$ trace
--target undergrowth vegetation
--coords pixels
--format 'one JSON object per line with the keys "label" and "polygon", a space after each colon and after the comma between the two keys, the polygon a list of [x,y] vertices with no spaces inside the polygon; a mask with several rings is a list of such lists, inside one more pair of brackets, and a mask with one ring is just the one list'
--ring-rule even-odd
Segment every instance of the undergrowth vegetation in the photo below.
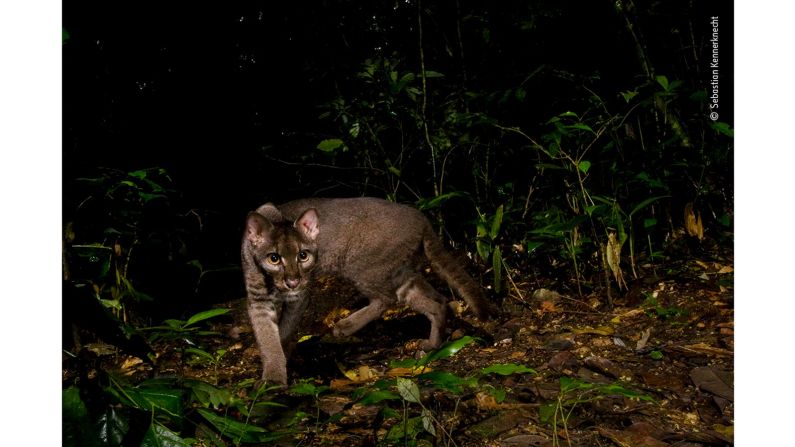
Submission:
{"label": "undergrowth vegetation", "polygon": [[[298,6],[279,6],[284,22],[276,25],[257,8],[228,6],[220,16],[234,25],[216,38],[230,57],[214,59],[224,69],[222,92],[235,92],[234,112],[223,102],[173,118],[170,139],[129,147],[126,138],[142,143],[153,123],[133,113],[120,118],[111,104],[170,120],[185,74],[204,71],[181,56],[183,41],[159,29],[141,45],[144,70],[134,73],[98,42],[126,42],[131,36],[91,28],[86,20],[68,15],[64,22],[65,95],[64,228],[64,356],[80,378],[64,381],[64,445],[232,445],[268,443],[336,421],[317,406],[329,385],[306,379],[285,391],[249,380],[221,384],[178,376],[136,381],[87,366],[81,355],[87,343],[100,339],[150,362],[152,344],[172,343],[186,361],[216,370],[228,351],[204,347],[201,339],[214,333],[203,326],[228,311],[207,308],[229,296],[242,297],[237,247],[245,213],[264,202],[308,196],[373,195],[416,206],[430,217],[443,237],[459,251],[470,254],[474,270],[495,301],[512,300],[529,307],[526,285],[535,274],[551,277],[558,291],[578,297],[594,296],[605,309],[636,280],[655,275],[657,266],[668,257],[731,242],[733,225],[733,131],[729,115],[712,121],[707,79],[708,29],[692,22],[700,13],[691,3],[613,2],[555,2],[472,4],[411,0],[399,3],[342,1],[309,13]],[[377,405],[379,445],[454,445],[455,412],[462,395],[484,395],[498,406],[509,392],[489,378],[536,373],[524,364],[495,364],[464,376],[428,367],[476,340],[466,335],[421,358],[392,362],[405,373],[357,385],[351,393],[357,405]],[[609,396],[651,399],[620,384],[596,385],[563,376],[558,397],[538,408],[542,421],[559,433],[580,404]],[[649,298],[641,308],[661,320],[680,316],[684,311]],[[71,92],[85,87],[92,92],[86,106]],[[218,130],[202,121],[193,112],[218,118]],[[260,36],[277,27],[282,34],[263,44]],[[276,49],[286,62],[262,65]],[[197,91],[214,88],[192,78]],[[126,148],[114,156],[107,142]],[[445,405],[429,402],[443,394]],[[191,157],[199,168],[183,164]]]}

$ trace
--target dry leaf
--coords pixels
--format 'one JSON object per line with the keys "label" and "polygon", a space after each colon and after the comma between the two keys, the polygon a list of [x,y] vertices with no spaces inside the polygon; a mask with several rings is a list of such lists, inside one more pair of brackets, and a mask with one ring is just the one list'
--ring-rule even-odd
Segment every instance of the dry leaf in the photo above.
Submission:
{"label": "dry leaf", "polygon": [[703,239],[703,226],[700,214],[700,212],[693,210],[693,203],[686,203],[684,210],[684,215],[685,229],[690,236],[694,236],[701,240]]}
{"label": "dry leaf", "polygon": [[622,246],[617,240],[615,232],[610,232],[608,236],[608,243],[605,251],[607,263],[618,285],[619,289],[626,289],[627,287],[620,265],[620,255]]}

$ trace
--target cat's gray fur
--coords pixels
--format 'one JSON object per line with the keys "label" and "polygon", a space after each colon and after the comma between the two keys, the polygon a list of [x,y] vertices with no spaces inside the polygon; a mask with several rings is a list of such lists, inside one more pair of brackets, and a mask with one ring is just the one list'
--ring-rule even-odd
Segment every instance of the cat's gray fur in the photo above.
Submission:
{"label": "cat's gray fur", "polygon": [[351,335],[376,318],[398,301],[427,316],[431,323],[430,337],[423,342],[423,348],[430,349],[441,345],[445,320],[446,299],[427,283],[420,272],[424,257],[429,260],[435,272],[446,281],[480,318],[488,317],[490,308],[479,287],[452,255],[445,250],[424,215],[416,209],[375,198],[353,198],[349,199],[306,199],[293,201],[277,207],[269,203],[262,206],[248,216],[242,244],[242,262],[248,297],[248,310],[259,348],[263,365],[262,380],[283,384],[287,382],[285,346],[295,334],[302,315],[312,299],[307,292],[316,273],[337,275],[351,281],[359,291],[369,299],[369,304],[336,323],[333,333],[338,336]]}

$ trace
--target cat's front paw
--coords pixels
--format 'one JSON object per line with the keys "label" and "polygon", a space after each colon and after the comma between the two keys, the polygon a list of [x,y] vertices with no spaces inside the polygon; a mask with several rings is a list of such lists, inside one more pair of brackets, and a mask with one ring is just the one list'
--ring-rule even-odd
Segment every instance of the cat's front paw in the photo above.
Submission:
{"label": "cat's front paw", "polygon": [[437,349],[441,344],[441,340],[440,340],[427,339],[420,341],[420,346],[423,351],[431,351]]}
{"label": "cat's front paw", "polygon": [[332,332],[335,337],[346,337],[352,335],[356,330],[354,326],[350,321],[344,319],[337,322],[334,326]]}

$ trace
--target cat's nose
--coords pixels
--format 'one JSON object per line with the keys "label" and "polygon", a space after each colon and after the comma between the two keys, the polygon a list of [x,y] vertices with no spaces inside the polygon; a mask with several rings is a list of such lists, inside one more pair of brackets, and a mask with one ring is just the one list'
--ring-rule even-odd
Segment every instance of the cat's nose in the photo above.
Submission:
{"label": "cat's nose", "polygon": [[287,287],[291,289],[295,289],[299,284],[300,283],[300,279],[289,278],[284,280]]}

